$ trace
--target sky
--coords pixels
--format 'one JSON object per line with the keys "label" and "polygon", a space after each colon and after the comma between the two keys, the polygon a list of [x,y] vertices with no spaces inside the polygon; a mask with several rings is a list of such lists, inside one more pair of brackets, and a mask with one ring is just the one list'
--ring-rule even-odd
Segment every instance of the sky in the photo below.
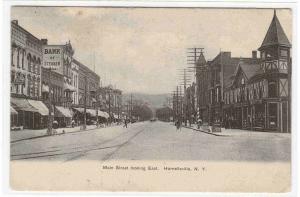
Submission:
{"label": "sky", "polygon": [[[233,57],[250,57],[252,50],[257,50],[262,43],[273,16],[273,9],[219,9],[197,8],[115,8],[91,7],[13,7],[11,11],[11,20],[17,20],[21,26],[38,38],[48,38],[48,44],[63,44],[70,40],[75,52],[74,57],[99,75],[103,86],[110,84],[126,93],[133,92],[153,94],[171,93],[180,82],[180,70],[187,67],[187,48],[196,47],[203,47],[206,59],[211,60],[221,51],[230,51]],[[277,16],[288,38],[292,43],[292,11],[288,9],[277,9]]]}

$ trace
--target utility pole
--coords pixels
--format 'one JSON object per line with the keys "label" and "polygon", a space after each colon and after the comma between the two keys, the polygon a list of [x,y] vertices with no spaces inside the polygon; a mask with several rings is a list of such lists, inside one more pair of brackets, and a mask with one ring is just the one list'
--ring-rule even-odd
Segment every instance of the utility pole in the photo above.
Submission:
{"label": "utility pole", "polygon": [[111,94],[110,87],[108,87],[109,101],[109,121],[111,124]]}
{"label": "utility pole", "polygon": [[133,107],[132,98],[133,96],[131,92],[130,99],[130,118],[132,122],[132,115]]}
{"label": "utility pole", "polygon": [[52,109],[52,107],[54,111],[54,108],[52,104],[52,97],[51,93],[52,89],[51,74],[52,70],[51,72],[51,67],[49,67],[49,91],[48,98],[49,104],[50,108],[49,106],[48,122],[48,126],[47,133],[48,135],[52,135],[53,122]]}
{"label": "utility pole", "polygon": [[84,121],[83,130],[87,129],[86,128],[86,120],[87,122],[86,117],[86,108],[87,102],[86,104],[87,98],[87,77],[85,72],[85,82],[84,97]]}
{"label": "utility pole", "polygon": [[195,89],[195,95],[196,93],[195,100],[196,105],[195,108],[197,109],[192,111],[196,111],[197,117],[196,119],[199,119],[200,113],[200,92],[199,81],[197,76],[199,71],[201,71],[199,67],[197,65],[197,61],[202,53],[203,55],[203,49],[205,48],[188,48],[187,65],[193,65],[188,68],[192,68],[195,73],[195,84],[196,82]]}

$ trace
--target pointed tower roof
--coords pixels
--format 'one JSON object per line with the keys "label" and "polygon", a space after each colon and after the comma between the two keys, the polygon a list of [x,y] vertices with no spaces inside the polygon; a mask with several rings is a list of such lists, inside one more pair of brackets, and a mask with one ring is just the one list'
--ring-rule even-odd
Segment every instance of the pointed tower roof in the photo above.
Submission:
{"label": "pointed tower roof", "polygon": [[280,23],[278,19],[276,14],[276,10],[274,10],[274,13],[273,18],[266,35],[259,50],[267,46],[276,45],[291,47],[291,45]]}
{"label": "pointed tower roof", "polygon": [[199,57],[197,61],[197,66],[203,66],[207,64],[205,63],[207,63],[203,54],[203,52],[201,52]]}

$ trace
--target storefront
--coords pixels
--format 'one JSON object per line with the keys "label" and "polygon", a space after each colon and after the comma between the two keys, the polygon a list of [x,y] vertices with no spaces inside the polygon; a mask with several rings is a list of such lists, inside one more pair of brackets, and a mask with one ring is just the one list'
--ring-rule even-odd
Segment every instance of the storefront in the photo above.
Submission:
{"label": "storefront", "polygon": [[58,122],[58,126],[61,127],[67,127],[71,126],[71,123],[73,115],[72,111],[68,108],[65,108],[61,106],[55,106],[54,115],[54,120]]}
{"label": "storefront", "polygon": [[[79,125],[83,124],[84,122],[84,108],[79,108],[73,108],[74,114],[73,118],[76,124]],[[92,109],[86,109],[86,114],[87,124],[89,124],[93,122],[91,121],[95,121],[95,124],[97,120],[96,115],[96,110]],[[105,123],[109,117],[108,113],[98,110],[98,119],[99,123]]]}
{"label": "storefront", "polygon": [[28,99],[28,101],[30,104],[31,105],[38,110],[38,113],[35,113],[34,116],[34,124],[35,122],[34,128],[40,129],[45,128],[47,127],[49,111],[45,104],[41,101],[36,100],[32,100]]}
{"label": "storefront", "polygon": [[47,116],[49,112],[47,107],[46,107],[42,101],[26,99],[24,98],[16,98],[12,97],[11,100],[11,107],[17,111],[17,114],[14,113],[12,119],[11,126],[18,127],[22,129],[38,129],[45,128],[46,124]]}
{"label": "storefront", "polygon": [[17,124],[18,118],[18,112],[12,107],[10,107],[10,111],[11,121],[11,127],[12,129],[16,128],[18,123]]}

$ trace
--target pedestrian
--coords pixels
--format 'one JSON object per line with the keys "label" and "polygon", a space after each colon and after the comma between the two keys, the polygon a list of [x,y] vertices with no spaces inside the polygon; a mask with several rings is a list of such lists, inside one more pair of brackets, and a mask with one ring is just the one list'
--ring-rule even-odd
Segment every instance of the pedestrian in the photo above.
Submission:
{"label": "pedestrian", "polygon": [[125,119],[124,122],[124,126],[122,126],[127,128],[127,119]]}
{"label": "pedestrian", "polygon": [[181,130],[181,123],[178,119],[176,122],[176,126],[177,130]]}
{"label": "pedestrian", "polygon": [[75,120],[73,119],[71,123],[72,128],[74,128],[75,124]]}

